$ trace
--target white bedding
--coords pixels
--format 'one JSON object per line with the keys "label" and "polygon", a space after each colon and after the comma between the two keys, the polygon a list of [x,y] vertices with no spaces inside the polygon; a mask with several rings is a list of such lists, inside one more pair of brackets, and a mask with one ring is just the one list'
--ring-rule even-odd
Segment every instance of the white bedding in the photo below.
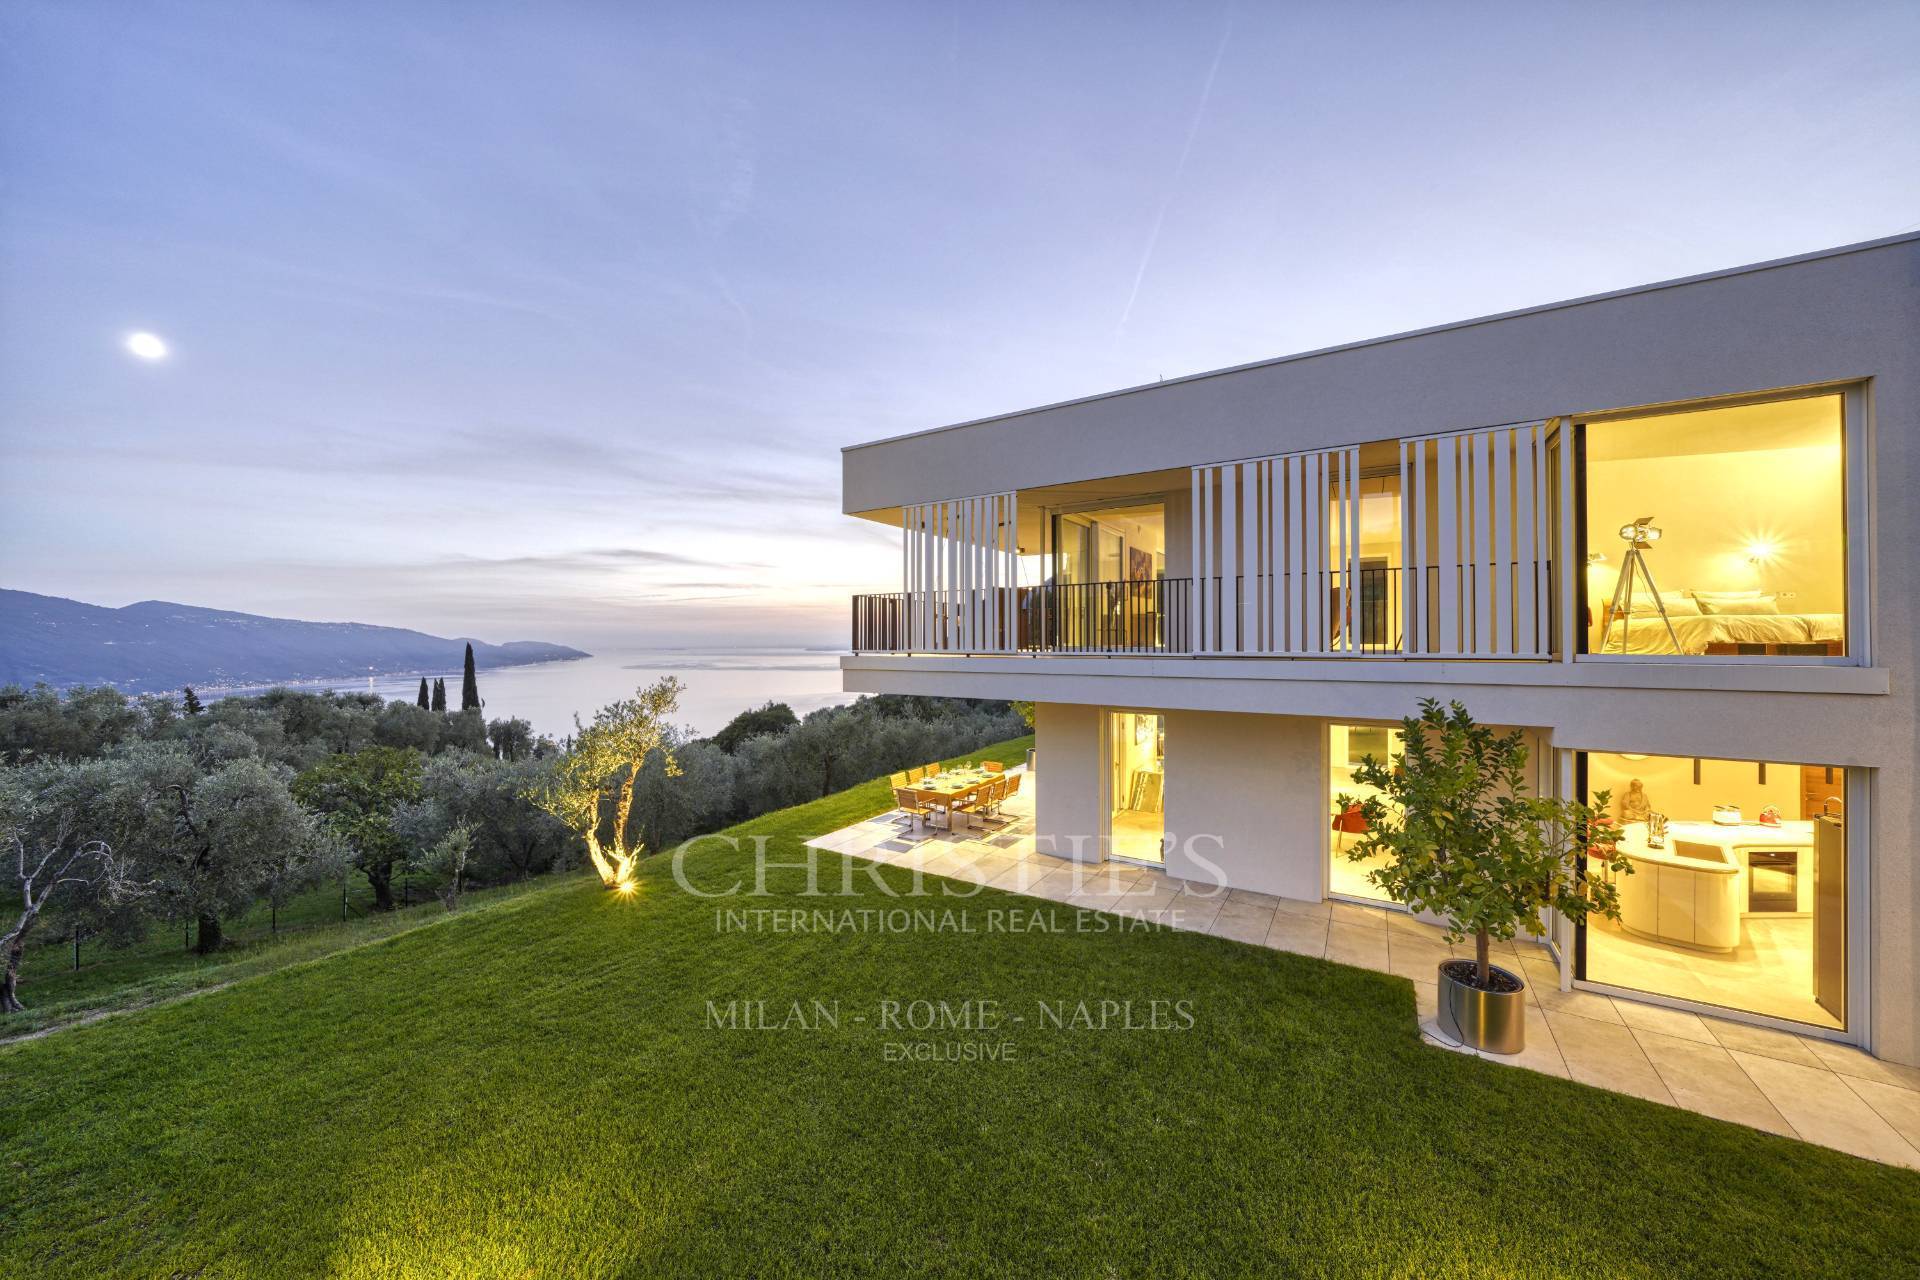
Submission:
{"label": "white bedding", "polygon": [[[1843,614],[1740,614],[1675,615],[1671,620],[1683,654],[1702,655],[1710,643],[1773,644],[1803,644],[1841,640],[1843,636]],[[1621,619],[1615,619],[1600,653],[1673,654],[1673,644],[1658,613],[1634,614],[1623,645]]]}

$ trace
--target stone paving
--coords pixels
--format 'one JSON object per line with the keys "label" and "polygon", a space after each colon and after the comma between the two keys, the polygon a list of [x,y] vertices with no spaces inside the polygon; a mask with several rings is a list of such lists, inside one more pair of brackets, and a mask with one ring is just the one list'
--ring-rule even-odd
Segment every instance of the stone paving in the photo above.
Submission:
{"label": "stone paving", "polygon": [[[1920,1069],[1883,1061],[1849,1045],[1584,991],[1560,991],[1558,968],[1543,946],[1498,943],[1498,963],[1519,966],[1528,980],[1527,1047],[1520,1055],[1478,1054],[1492,1062],[1540,1071],[1850,1152],[1866,1158],[1920,1169]],[[884,814],[807,842],[814,847],[1070,905],[1149,919],[1177,928],[1395,974],[1413,982],[1424,1037],[1434,1045],[1471,1053],[1438,1037],[1434,1024],[1437,963],[1455,953],[1438,928],[1397,911],[1340,901],[1301,901],[1173,879],[1155,868],[1119,863],[1081,864],[1035,850],[1032,789],[1029,785],[999,819],[956,831],[912,828],[898,812]]]}

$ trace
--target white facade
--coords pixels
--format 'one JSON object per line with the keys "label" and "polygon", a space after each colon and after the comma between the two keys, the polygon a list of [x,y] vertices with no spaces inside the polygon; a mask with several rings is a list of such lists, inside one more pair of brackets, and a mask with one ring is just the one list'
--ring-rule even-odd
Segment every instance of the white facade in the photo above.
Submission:
{"label": "white facade", "polygon": [[[1677,812],[1732,796],[1791,815],[1776,832],[1689,852],[1726,859],[1724,873],[1648,850],[1629,945],[1668,947],[1678,976],[1625,988],[1652,1000],[1700,1006],[1858,1043],[1893,1061],[1920,1064],[1916,758],[1914,590],[1920,587],[1920,507],[1913,494],[1920,425],[1920,236],[1909,236],[1232,369],[854,447],[844,453],[844,509],[903,529],[902,581],[894,593],[857,602],[847,690],[1035,700],[1039,705],[1039,840],[1063,857],[1112,855],[1127,783],[1115,753],[1143,752],[1172,875],[1221,872],[1232,886],[1302,899],[1341,893],[1329,822],[1346,726],[1383,726],[1411,713],[1420,697],[1462,700],[1482,722],[1528,730],[1542,787],[1573,795],[1587,773],[1644,772],[1655,807]],[[1713,984],[1777,945],[1827,950],[1822,980],[1844,992],[1804,1019],[1792,1006],[1744,1008]],[[1560,930],[1565,983],[1609,989],[1593,936]],[[1666,593],[1657,612],[1634,574],[1628,524],[1646,514],[1669,532],[1640,555]],[[1826,811],[1844,814],[1844,864],[1804,835]],[[1828,412],[1832,447],[1808,450],[1792,430]],[[1783,865],[1803,911],[1761,893]],[[1816,867],[1843,895],[1822,906],[1811,897]],[[1782,865],[1766,843],[1799,850]],[[1609,593],[1630,577],[1636,599]]]}

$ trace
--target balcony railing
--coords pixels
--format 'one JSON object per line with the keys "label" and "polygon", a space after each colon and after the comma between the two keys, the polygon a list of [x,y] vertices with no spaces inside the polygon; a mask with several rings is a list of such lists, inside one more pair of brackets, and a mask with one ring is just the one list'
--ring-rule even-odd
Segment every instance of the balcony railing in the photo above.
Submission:
{"label": "balcony railing", "polygon": [[[1152,654],[1184,655],[1195,652],[1195,581],[1187,577],[971,590],[860,595],[852,601],[852,649],[857,652]],[[1424,636],[1416,646],[1407,645],[1404,594],[1410,575],[1399,567],[1383,566],[1360,569],[1357,590],[1349,600],[1344,574],[1333,570],[1317,576],[1327,595],[1311,624],[1276,635],[1243,634],[1245,592],[1280,593],[1292,609],[1302,606],[1285,575],[1261,580],[1213,578],[1200,596],[1206,635],[1227,639],[1211,642],[1207,652],[1259,656],[1391,656],[1411,651],[1442,656],[1451,648],[1440,634],[1438,598],[1441,569],[1426,569]],[[1547,565],[1510,564],[1502,593],[1512,592],[1522,573],[1535,574],[1550,600],[1553,577]],[[1453,566],[1455,591],[1470,601],[1480,588],[1478,565]],[[1509,637],[1494,649],[1508,653],[1528,648]],[[1551,636],[1536,636],[1534,649],[1541,654],[1551,650]]]}

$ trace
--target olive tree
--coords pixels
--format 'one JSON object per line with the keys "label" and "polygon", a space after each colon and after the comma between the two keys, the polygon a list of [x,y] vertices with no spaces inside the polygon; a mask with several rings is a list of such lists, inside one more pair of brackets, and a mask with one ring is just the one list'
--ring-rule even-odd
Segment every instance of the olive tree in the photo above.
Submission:
{"label": "olive tree", "polygon": [[329,757],[299,775],[293,786],[296,799],[324,816],[329,827],[350,849],[353,863],[365,874],[374,892],[378,910],[393,910],[392,879],[396,865],[404,864],[410,852],[408,838],[395,826],[394,817],[401,807],[420,798],[422,781],[421,755],[414,749],[377,746]]}
{"label": "olive tree", "polygon": [[1337,802],[1343,810],[1358,805],[1368,830],[1347,852],[1351,860],[1385,857],[1368,878],[1396,901],[1446,918],[1449,943],[1471,934],[1475,940],[1477,985],[1490,983],[1490,940],[1511,940],[1522,926],[1537,936],[1546,934],[1543,912],[1552,910],[1578,923],[1591,912],[1618,919],[1618,891],[1606,878],[1581,876],[1581,859],[1595,858],[1617,873],[1629,874],[1632,866],[1616,851],[1617,834],[1606,817],[1607,793],[1596,795],[1594,805],[1527,794],[1527,749],[1520,731],[1499,734],[1473,720],[1461,702],[1444,709],[1436,699],[1423,699],[1420,716],[1403,718],[1404,755],[1397,764],[1366,756],[1354,772],[1355,780],[1377,792],[1359,799],[1343,795]]}
{"label": "olive tree", "polygon": [[97,789],[97,780],[79,776],[97,773],[105,766],[94,762],[86,764],[46,763],[25,768],[0,770],[0,843],[7,851],[12,892],[18,893],[18,913],[0,936],[0,951],[4,951],[4,974],[0,978],[0,1013],[17,1013],[25,1008],[18,997],[18,982],[27,939],[54,898],[98,898],[114,906],[139,893],[142,887],[128,875],[128,863],[90,826],[91,816],[81,800]]}
{"label": "olive tree", "polygon": [[327,844],[313,817],[290,794],[284,769],[248,755],[208,768],[175,744],[136,744],[108,762],[111,771],[102,795],[113,847],[132,862],[171,916],[196,923],[196,948],[202,955],[216,950],[223,941],[222,919],[246,909],[277,880],[286,882],[289,873],[275,869],[291,857],[296,880],[306,869],[316,879],[328,861]]}
{"label": "olive tree", "polygon": [[529,797],[580,836],[604,885],[625,891],[633,887],[633,867],[646,851],[644,843],[632,837],[629,821],[642,768],[650,754],[659,750],[668,777],[680,772],[671,750],[669,717],[676,711],[682,684],[670,676],[638,689],[635,696],[601,707],[590,724],[581,724],[577,716],[573,748],[557,760],[546,782]]}

